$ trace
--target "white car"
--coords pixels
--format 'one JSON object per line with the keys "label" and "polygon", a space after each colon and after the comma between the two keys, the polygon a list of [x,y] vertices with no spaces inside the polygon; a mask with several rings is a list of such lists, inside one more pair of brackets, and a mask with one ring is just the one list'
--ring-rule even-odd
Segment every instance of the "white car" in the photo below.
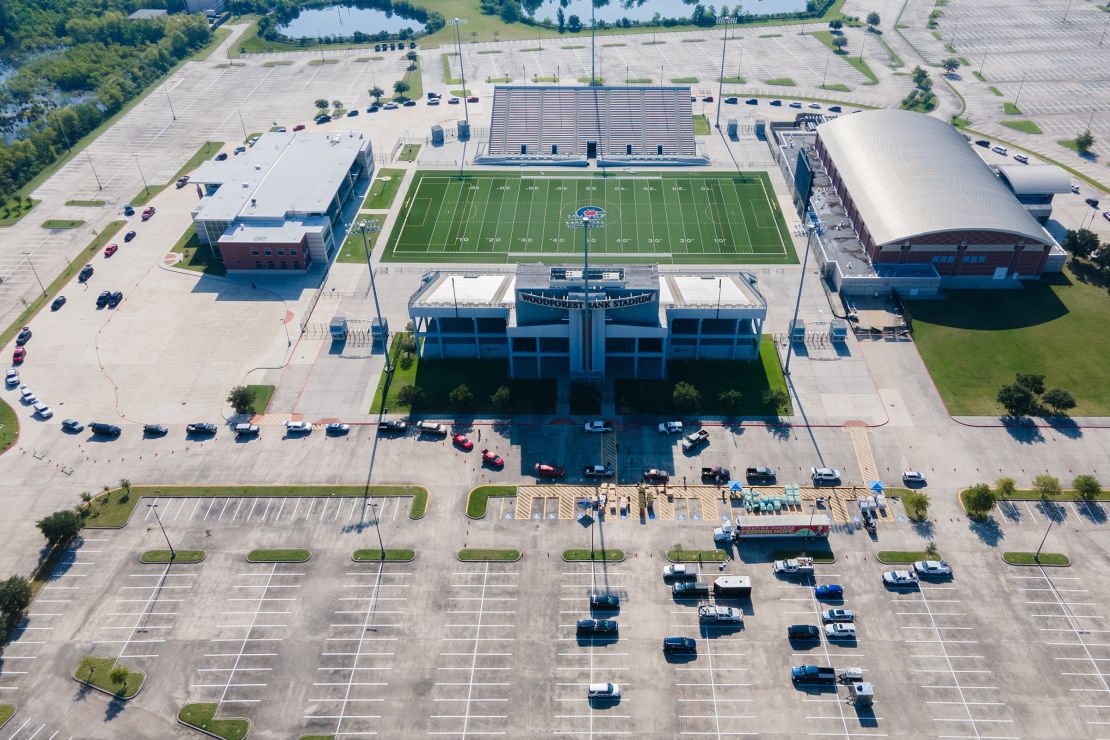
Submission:
{"label": "white car", "polygon": [[903,471],[902,477],[903,483],[907,485],[923,485],[926,483],[926,479],[924,475],[918,471],[910,470]]}
{"label": "white car", "polygon": [[673,564],[666,566],[663,570],[663,577],[666,579],[672,579],[695,578],[697,575],[697,569],[691,566],[684,564]]}
{"label": "white car", "polygon": [[21,393],[21,401],[26,405],[30,405],[34,404],[38,402],[37,396],[29,388],[25,388]]}
{"label": "white car", "polygon": [[588,433],[605,433],[613,431],[613,426],[612,422],[600,420],[584,423],[584,431]]}
{"label": "white car", "polygon": [[857,636],[856,627],[854,623],[830,623],[825,626],[825,633],[827,638],[831,640],[854,640]]}
{"label": "white car", "polygon": [[918,577],[916,573],[911,571],[889,571],[882,574],[883,581],[885,585],[892,586],[911,586],[918,583]]}
{"label": "white car", "polygon": [[589,684],[588,691],[588,699],[619,699],[621,694],[620,685],[609,682],[607,683],[595,683]]}
{"label": "white car", "polygon": [[683,423],[680,421],[669,421],[658,424],[658,430],[660,433],[671,434],[681,434],[683,431]]}
{"label": "white car", "polygon": [[288,433],[306,433],[311,432],[311,424],[305,421],[288,421],[284,422]]}
{"label": "white car", "polygon": [[811,468],[811,475],[813,483],[817,485],[824,483],[838,483],[841,479],[840,471],[830,468]]}
{"label": "white car", "polygon": [[926,577],[930,576],[937,577],[944,577],[953,575],[951,567],[946,561],[932,560],[916,561],[913,565],[915,573],[920,577]]}
{"label": "white car", "polygon": [[49,406],[41,402],[34,403],[34,413],[42,419],[50,419],[53,415],[53,411]]}
{"label": "white car", "polygon": [[13,388],[20,385],[20,379],[17,371],[13,369],[8,369],[6,376],[6,386],[9,388]]}

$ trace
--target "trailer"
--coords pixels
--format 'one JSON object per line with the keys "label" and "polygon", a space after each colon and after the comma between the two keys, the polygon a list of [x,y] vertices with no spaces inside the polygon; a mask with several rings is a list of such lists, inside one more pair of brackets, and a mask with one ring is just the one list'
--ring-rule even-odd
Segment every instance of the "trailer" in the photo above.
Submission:
{"label": "trailer", "polygon": [[777,515],[743,516],[737,518],[737,539],[794,537],[798,538],[827,537],[831,529],[831,518],[824,514],[814,514],[810,515]]}
{"label": "trailer", "polygon": [[750,598],[752,589],[750,577],[744,576],[723,576],[718,578],[714,581],[713,588],[714,595],[719,598]]}

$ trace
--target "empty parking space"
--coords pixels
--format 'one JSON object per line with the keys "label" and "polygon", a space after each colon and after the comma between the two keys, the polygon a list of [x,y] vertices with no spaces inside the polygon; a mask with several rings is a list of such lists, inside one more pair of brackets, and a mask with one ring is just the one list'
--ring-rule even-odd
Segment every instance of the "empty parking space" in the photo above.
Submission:
{"label": "empty parking space", "polygon": [[[162,521],[177,526],[201,523],[206,527],[251,525],[302,530],[306,527],[343,527],[355,523],[372,521],[376,516],[384,522],[406,521],[413,501],[410,497],[242,497],[226,498],[204,497],[156,498],[148,503],[157,504]],[[155,520],[150,508],[135,518],[151,524]]]}

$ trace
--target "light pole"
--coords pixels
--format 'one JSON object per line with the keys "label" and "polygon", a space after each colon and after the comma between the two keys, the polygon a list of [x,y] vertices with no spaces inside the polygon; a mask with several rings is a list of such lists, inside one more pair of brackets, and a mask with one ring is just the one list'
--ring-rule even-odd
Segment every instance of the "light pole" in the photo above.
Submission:
{"label": "light pole", "polygon": [[28,263],[31,268],[34,275],[39,285],[43,295],[45,296],[46,292],[44,287],[31,260],[32,253],[30,251],[22,252],[27,258]]}
{"label": "light pole", "polygon": [[165,91],[165,93],[168,104],[171,111],[172,119],[176,122],[176,116],[168,90]]}
{"label": "light pole", "polygon": [[1027,72],[1024,72],[1021,82],[1017,91],[1014,100],[1013,104],[1015,108],[1017,108],[1019,96],[1025,80],[1026,80]]}
{"label": "light pole", "polygon": [[595,67],[596,39],[596,21],[595,0],[591,0],[591,71],[590,86],[597,86],[597,81]]}
{"label": "light pole", "polygon": [[460,26],[468,23],[468,19],[454,18],[446,23],[455,27],[456,42],[460,68],[460,75],[463,87],[463,93],[464,115],[465,120],[469,125],[468,106],[468,92],[465,81],[465,72],[461,47]]}
{"label": "light pole", "polygon": [[827,76],[827,71],[829,64],[830,58],[826,56],[826,64],[824,69],[821,88],[824,89],[826,84]]}
{"label": "light pole", "polygon": [[1068,2],[1062,20],[1066,22],[1068,14],[1070,11],[1070,5],[1072,4],[1072,0],[1068,0]]}
{"label": "light pole", "polygon": [[379,517],[377,507],[372,497],[371,496],[370,503],[374,517],[374,524],[376,533],[379,540],[379,544],[381,556],[381,561],[384,565],[385,559],[385,551],[384,544],[380,530],[379,521]]}
{"label": "light pole", "polygon": [[717,23],[724,25],[722,40],[722,49],[720,71],[719,91],[716,103],[717,107],[715,126],[719,130],[719,122],[722,104],[725,61],[727,42],[728,26],[736,22],[734,18],[730,16],[724,16],[716,19]]}
{"label": "light pole", "polygon": [[984,49],[984,54],[979,70],[979,76],[982,77],[983,70],[989,51],[989,46]]}
{"label": "light pole", "polygon": [[866,31],[863,35],[863,40],[861,44],[861,50],[860,54],[859,59],[862,63],[864,50],[866,45],[867,34]]}
{"label": "light pole", "polygon": [[589,228],[600,229],[604,227],[604,210],[597,206],[585,206],[580,208],[572,215],[567,217],[567,226],[572,229],[582,228],[584,234],[583,277],[584,310],[583,319],[584,348],[585,350],[584,365],[589,373],[593,374],[592,331],[590,325],[588,275],[589,264],[588,260],[589,242]]}
{"label": "light pole", "polygon": [[161,522],[157,507],[157,503],[147,503],[148,508],[152,510],[155,515],[158,524],[166,540],[170,553],[170,559],[171,561],[175,559],[176,555],[175,551]]}
{"label": "light pole", "polygon": [[146,180],[143,172],[137,155],[133,155],[137,167],[139,171],[144,184],[144,194],[149,196],[149,187]]}
{"label": "light pole", "polygon": [[801,266],[801,274],[799,282],[798,294],[795,307],[792,321],[788,329],[788,347],[787,356],[784,369],[784,374],[790,376],[790,364],[792,356],[793,342],[793,328],[797,320],[804,283],[805,271],[812,242],[815,237],[815,229],[810,226],[807,230],[807,238],[806,249]]}
{"label": "light pole", "polygon": [[72,150],[67,136],[61,123],[57,117],[55,112],[51,109],[51,115],[52,115],[62,137],[67,149],[67,151],[72,152]]}
{"label": "light pole", "polygon": [[245,142],[247,138],[247,132],[245,127],[245,123],[241,113],[241,110],[237,105],[236,110],[240,119],[242,131],[243,131],[244,141]]}
{"label": "light pole", "polygon": [[1044,544],[1051,529],[1054,522],[1054,517],[1050,516],[1048,526],[1045,533],[1043,538],[1036,551],[1034,557],[1034,561],[1039,563],[1039,557]]}
{"label": "light pole", "polygon": [[91,168],[98,185],[98,190],[102,190],[102,185],[94,166],[91,156],[86,150],[86,155],[88,159]]}
{"label": "light pole", "polygon": [[1110,29],[1110,17],[1108,17],[1107,22],[1104,26],[1104,29],[1100,38],[1100,41],[1098,42],[1098,46],[1102,46],[1107,34],[1107,30]]}
{"label": "light pole", "polygon": [[[353,229],[362,235],[365,256],[370,276],[370,282],[379,328],[384,329],[385,325],[381,315],[379,299],[376,289],[376,284],[367,237],[367,233],[380,233],[380,223],[375,219],[364,219],[359,221],[354,225]],[[384,337],[385,371],[390,374],[392,370],[389,349],[388,336]]]}

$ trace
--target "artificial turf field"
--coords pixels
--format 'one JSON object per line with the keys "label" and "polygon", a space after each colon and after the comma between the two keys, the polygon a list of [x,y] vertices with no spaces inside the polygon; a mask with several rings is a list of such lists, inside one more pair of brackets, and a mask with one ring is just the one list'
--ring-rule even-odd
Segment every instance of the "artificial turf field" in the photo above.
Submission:
{"label": "artificial turf field", "polygon": [[383,258],[388,261],[427,262],[567,262],[581,258],[583,233],[567,227],[567,217],[583,206],[599,206],[605,210],[604,229],[590,229],[590,259],[597,262],[684,264],[770,264],[797,263],[797,257],[766,173],[655,173],[572,175],[567,174],[476,172],[459,177],[457,172],[419,171],[410,186]]}

